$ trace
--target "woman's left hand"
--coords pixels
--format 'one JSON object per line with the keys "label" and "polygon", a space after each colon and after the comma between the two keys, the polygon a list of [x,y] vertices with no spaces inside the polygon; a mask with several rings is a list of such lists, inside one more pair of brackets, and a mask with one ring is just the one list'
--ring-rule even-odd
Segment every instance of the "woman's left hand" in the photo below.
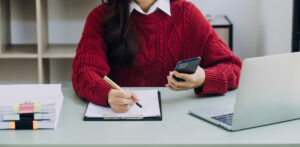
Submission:
{"label": "woman's left hand", "polygon": [[[167,76],[168,82],[165,86],[172,90],[179,91],[183,90],[187,90],[197,88],[203,86],[205,79],[205,73],[203,69],[199,66],[198,67],[195,73],[193,74],[188,74],[180,73],[176,71],[173,71],[169,73],[169,76]],[[173,75],[184,80],[186,81],[176,81],[173,77]]]}

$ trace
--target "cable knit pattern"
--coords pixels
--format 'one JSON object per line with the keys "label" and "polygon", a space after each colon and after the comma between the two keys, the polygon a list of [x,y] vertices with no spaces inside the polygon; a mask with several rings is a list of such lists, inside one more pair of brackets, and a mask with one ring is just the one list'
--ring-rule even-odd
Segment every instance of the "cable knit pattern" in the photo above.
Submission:
{"label": "cable knit pattern", "polygon": [[239,58],[235,56],[223,41],[219,38],[217,34],[209,23],[199,10],[191,3],[183,0],[179,1],[171,2],[171,11],[172,17],[159,10],[149,15],[145,15],[135,11],[131,14],[130,19],[133,30],[136,32],[141,48],[135,60],[136,64],[126,67],[120,72],[112,72],[107,62],[107,58],[106,54],[108,49],[104,41],[105,34],[105,29],[102,24],[102,18],[107,15],[108,9],[106,4],[102,4],[97,7],[89,14],[73,63],[73,74],[72,78],[73,86],[79,96],[99,105],[108,106],[107,101],[108,94],[112,87],[105,82],[102,77],[107,75],[118,84],[125,87],[151,87],[155,86],[162,87],[167,83],[167,76],[170,71],[174,70],[176,63],[180,60],[199,56],[203,58],[200,66],[205,69],[206,79],[203,87],[195,88],[195,92],[198,96],[209,94],[224,94],[229,89],[237,88],[238,84],[241,66],[241,62]]}

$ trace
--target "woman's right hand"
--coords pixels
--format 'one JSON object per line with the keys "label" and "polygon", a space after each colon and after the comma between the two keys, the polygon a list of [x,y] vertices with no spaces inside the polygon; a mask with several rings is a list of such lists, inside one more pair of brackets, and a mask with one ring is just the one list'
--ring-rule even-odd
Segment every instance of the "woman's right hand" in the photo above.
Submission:
{"label": "woman's right hand", "polygon": [[108,95],[108,102],[114,112],[120,113],[127,112],[135,103],[139,101],[139,100],[134,93],[128,90],[123,90],[111,89]]}

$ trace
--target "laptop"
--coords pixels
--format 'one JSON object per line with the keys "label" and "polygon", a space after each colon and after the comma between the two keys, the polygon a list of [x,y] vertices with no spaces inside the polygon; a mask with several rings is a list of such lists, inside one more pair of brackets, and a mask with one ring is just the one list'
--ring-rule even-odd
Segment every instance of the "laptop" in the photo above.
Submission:
{"label": "laptop", "polygon": [[286,121],[293,120],[300,118],[300,53],[291,53],[286,54],[244,59],[240,79],[235,101],[234,103],[223,104],[200,108],[190,110],[190,114],[215,124],[231,131],[235,131],[278,123]]}

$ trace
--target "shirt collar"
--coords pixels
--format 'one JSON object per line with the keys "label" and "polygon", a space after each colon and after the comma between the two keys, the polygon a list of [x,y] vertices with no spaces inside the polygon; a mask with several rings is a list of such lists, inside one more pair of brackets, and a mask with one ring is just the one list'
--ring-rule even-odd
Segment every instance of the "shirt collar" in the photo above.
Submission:
{"label": "shirt collar", "polygon": [[129,7],[130,7],[129,10],[130,14],[135,10],[143,14],[149,15],[150,14],[154,12],[158,9],[162,10],[164,12],[170,16],[171,16],[170,7],[170,0],[158,0],[152,5],[147,13],[146,13],[141,9],[137,3],[132,0],[131,1]]}

